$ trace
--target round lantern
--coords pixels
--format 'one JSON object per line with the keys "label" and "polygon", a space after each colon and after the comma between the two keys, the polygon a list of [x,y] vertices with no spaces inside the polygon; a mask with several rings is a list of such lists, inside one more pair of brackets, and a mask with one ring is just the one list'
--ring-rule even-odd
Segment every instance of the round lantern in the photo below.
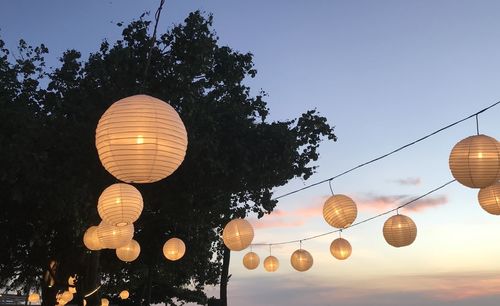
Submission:
{"label": "round lantern", "polygon": [[101,301],[101,306],[109,306],[109,300],[105,298],[102,298]]}
{"label": "round lantern", "polygon": [[138,258],[139,255],[141,250],[139,243],[135,240],[133,239],[123,246],[116,249],[116,254],[119,259],[125,262],[129,262],[133,261]]}
{"label": "round lantern", "polygon": [[337,238],[331,243],[330,247],[330,251],[331,253],[336,259],[343,260],[347,259],[351,254],[352,252],[352,248],[349,242],[345,239],[341,238]]}
{"label": "round lantern", "polygon": [[75,287],[68,287],[68,291],[73,294],[75,294],[77,291]]}
{"label": "round lantern", "polygon": [[102,248],[101,244],[97,235],[97,226],[92,226],[88,228],[84,234],[83,241],[85,246],[90,250],[96,251],[102,249]]}
{"label": "round lantern", "polygon": [[99,197],[97,208],[99,214],[103,221],[116,226],[123,226],[134,223],[139,217],[143,209],[143,200],[139,191],[132,185],[121,183],[117,183],[106,188]]}
{"label": "round lantern", "polygon": [[299,249],[292,253],[292,254],[290,259],[292,267],[298,271],[303,272],[308,270],[312,267],[313,263],[313,258],[311,254],[307,251],[302,249]]}
{"label": "round lantern", "polygon": [[176,238],[172,238],[167,241],[166,242],[163,247],[163,253],[166,258],[172,261],[174,261],[178,260],[184,256],[186,249],[184,242],[180,239]]}
{"label": "round lantern", "polygon": [[272,256],[269,256],[265,258],[264,263],[264,269],[268,272],[275,272],[279,267],[279,261],[276,257]]}
{"label": "round lantern", "polygon": [[176,111],[168,103],[153,97],[145,95],[135,95],[120,100],[112,104],[100,118],[96,131],[96,145],[99,157],[105,169],[120,180],[131,183],[150,183],[158,181],[170,175],[177,169],[184,159],[187,147],[187,134],[183,123]]}
{"label": "round lantern", "polygon": [[86,299],[83,299],[83,306],[86,306],[87,304],[87,303]]}
{"label": "round lantern", "polygon": [[127,299],[129,296],[129,292],[126,290],[124,290],[120,292],[119,297],[123,300]]}
{"label": "round lantern", "polygon": [[345,228],[349,226],[353,223],[357,216],[357,208],[355,203],[350,197],[340,194],[329,197],[324,204],[323,209],[323,214],[324,218],[328,224],[334,227],[339,228]]}
{"label": "round lantern", "polygon": [[452,150],[449,159],[449,166],[453,176],[456,180],[467,187],[476,188],[483,188],[494,184],[497,180],[500,174],[500,155],[498,143],[494,138],[483,135],[477,135],[468,137],[462,140],[455,145]]}
{"label": "round lantern", "polygon": [[247,269],[252,270],[256,269],[258,266],[260,262],[260,259],[258,255],[254,252],[248,252],[243,258],[243,264]]}
{"label": "round lantern", "polygon": [[72,300],[73,299],[73,295],[72,293],[68,291],[64,291],[61,295],[60,298],[60,302],[58,303],[61,303],[61,301],[65,304],[66,304]]}
{"label": "round lantern", "polygon": [[389,218],[384,224],[383,229],[383,234],[385,239],[387,243],[395,247],[400,247],[407,246],[413,243],[416,237],[417,233],[417,229],[415,224],[412,219],[404,215],[399,214]]}
{"label": "round lantern", "polygon": [[102,221],[99,225],[97,229],[97,235],[99,239],[100,243],[103,248],[115,249],[125,245],[133,238],[134,230],[133,224],[117,227],[119,226],[114,226]]}
{"label": "round lantern", "polygon": [[480,189],[478,195],[478,199],[481,206],[484,210],[491,214],[496,215],[500,215],[500,182],[487,187]]}
{"label": "round lantern", "polygon": [[30,294],[29,294],[28,298],[28,302],[32,303],[36,303],[40,301],[40,295],[37,293],[32,293]]}
{"label": "round lantern", "polygon": [[248,247],[251,243],[254,237],[254,233],[252,225],[244,219],[234,219],[229,222],[225,225],[223,232],[223,242],[230,250],[235,251],[240,251]]}

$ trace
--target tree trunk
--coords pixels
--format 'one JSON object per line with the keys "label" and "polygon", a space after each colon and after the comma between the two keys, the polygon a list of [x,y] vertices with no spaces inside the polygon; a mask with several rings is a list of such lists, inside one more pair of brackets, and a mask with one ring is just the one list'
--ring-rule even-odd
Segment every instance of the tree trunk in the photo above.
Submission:
{"label": "tree trunk", "polygon": [[220,285],[220,305],[223,306],[227,306],[227,287],[229,279],[230,252],[232,252],[225,246],[224,247],[223,261]]}

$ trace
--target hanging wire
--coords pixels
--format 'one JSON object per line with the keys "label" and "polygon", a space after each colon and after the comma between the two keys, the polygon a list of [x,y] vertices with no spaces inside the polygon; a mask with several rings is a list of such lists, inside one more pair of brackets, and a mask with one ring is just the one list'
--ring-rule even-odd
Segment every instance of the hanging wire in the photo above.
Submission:
{"label": "hanging wire", "polygon": [[419,196],[392,209],[388,210],[384,212],[368,218],[362,220],[342,229],[338,229],[327,232],[320,234],[299,239],[279,242],[269,243],[256,243],[251,245],[256,246],[264,246],[269,245],[271,248],[271,245],[279,245],[290,244],[314,239],[332,234],[338,232],[342,232],[343,230],[351,228],[365,223],[395,211],[398,212],[402,208],[414,203],[423,198],[442,189],[456,181],[457,180],[453,179],[431,190],[426,193]]}
{"label": "hanging wire", "polygon": [[147,54],[146,63],[144,71],[143,81],[141,85],[142,85],[142,90],[145,90],[147,77],[151,61],[152,52],[155,45],[156,39],[157,29],[163,6],[165,2],[165,0],[160,0],[160,3],[158,8],[155,14],[155,21],[154,28],[150,43],[150,47]]}
{"label": "hanging wire", "polygon": [[332,196],[335,195],[333,191],[332,185],[331,184],[331,180],[328,180],[329,186]]}
{"label": "hanging wire", "polygon": [[477,113],[475,117],[476,121],[476,130],[478,136],[479,134],[479,124],[478,115]]}
{"label": "hanging wire", "polygon": [[499,104],[500,104],[500,100],[483,109],[462,119],[461,119],[443,127],[416,140],[411,142],[380,156],[368,161],[351,168],[339,174],[329,178],[323,180],[303,187],[284,194],[278,196],[273,198],[273,200],[277,200],[288,196],[302,191],[333,180],[345,175],[353,171],[375,162],[382,159],[394,154],[418,143],[458,124],[476,116],[476,118],[480,114]]}

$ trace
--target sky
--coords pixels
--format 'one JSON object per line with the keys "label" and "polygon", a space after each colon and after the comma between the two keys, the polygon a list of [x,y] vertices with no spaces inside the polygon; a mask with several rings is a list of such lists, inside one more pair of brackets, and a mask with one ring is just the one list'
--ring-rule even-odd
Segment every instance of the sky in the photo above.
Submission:
{"label": "sky", "polygon": [[[417,1],[319,1],[167,0],[158,29],[163,31],[184,19],[190,11],[199,9],[214,15],[214,28],[222,43],[242,52],[253,52],[258,77],[247,81],[253,93],[265,89],[272,120],[292,119],[309,109],[317,109],[334,127],[339,140],[322,142],[316,174],[307,181],[294,180],[274,192],[279,195],[329,177],[401,146],[500,100],[500,1],[427,0]],[[338,261],[329,254],[329,246],[336,234],[304,242],[302,246],[314,256],[314,266],[307,272],[295,272],[290,265],[290,256],[299,243],[274,247],[272,252],[280,261],[280,269],[274,273],[265,272],[262,267],[252,271],[246,270],[240,262],[246,251],[232,253],[228,299],[230,305],[324,305],[339,304],[352,306],[375,305],[425,306],[430,305],[497,305],[500,298],[500,247],[498,240],[500,217],[485,213],[477,203],[477,191],[455,183],[400,212],[414,219],[418,229],[416,241],[409,247],[393,248],[384,241],[381,230],[386,216],[345,231],[342,236],[350,241],[354,253],[345,261]],[[56,0],[50,1],[4,0],[0,3],[0,35],[10,49],[15,49],[17,39],[23,38],[31,44],[45,43],[49,49],[48,64],[55,67],[63,50],[74,48],[85,54],[97,50],[102,39],[115,40],[121,35],[116,22],[129,22],[145,11],[155,11],[159,1],[142,1]],[[351,197],[357,202],[360,220],[395,207],[452,179],[448,166],[448,158],[452,147],[460,140],[475,133],[475,121],[468,120],[399,153],[332,181],[334,191]],[[255,243],[270,243],[304,238],[333,230],[321,217],[321,206],[330,193],[328,186],[324,184],[280,200],[274,213],[259,220],[251,220],[255,228]],[[478,116],[481,133],[500,139],[500,105]],[[253,250],[263,259],[269,254],[268,248],[255,246]],[[208,291],[216,294],[217,287]]]}

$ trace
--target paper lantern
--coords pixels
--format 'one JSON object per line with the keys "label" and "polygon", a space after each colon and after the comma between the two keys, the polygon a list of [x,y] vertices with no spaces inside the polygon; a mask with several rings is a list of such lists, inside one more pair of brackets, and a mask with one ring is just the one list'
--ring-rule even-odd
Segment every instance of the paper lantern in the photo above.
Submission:
{"label": "paper lantern", "polygon": [[352,252],[352,248],[349,242],[345,239],[341,238],[336,238],[338,239],[333,240],[330,246],[330,251],[331,253],[336,259],[343,260],[347,259],[351,254]]}
{"label": "paper lantern", "polygon": [[75,294],[77,291],[75,287],[68,287],[68,291],[73,294]]}
{"label": "paper lantern", "polygon": [[29,294],[28,298],[28,302],[33,303],[38,303],[40,300],[40,295],[37,293],[32,293],[30,294]]}
{"label": "paper lantern", "polygon": [[383,234],[385,239],[387,243],[395,247],[400,247],[407,246],[413,243],[416,237],[417,233],[417,229],[415,224],[412,219],[404,215],[399,214],[389,218],[384,224],[383,229]]}
{"label": "paper lantern", "polygon": [[187,134],[183,123],[176,111],[168,103],[153,97],[145,95],[135,95],[120,100],[112,104],[101,117],[98,123],[96,131],[96,145],[99,157],[105,169],[120,180],[131,183],[150,183],[158,181],[170,175],[177,169],[184,159],[187,147]]}
{"label": "paper lantern", "polygon": [[97,226],[92,226],[88,228],[84,234],[83,241],[85,246],[90,250],[96,251],[102,249],[102,247],[99,239],[97,233]]}
{"label": "paper lantern", "polygon": [[483,135],[477,135],[468,137],[462,140],[455,145],[452,150],[449,159],[449,166],[453,176],[456,180],[467,187],[476,188],[482,188],[490,186],[496,182],[500,174],[500,155],[498,143],[494,138]]}
{"label": "paper lantern", "polygon": [[87,304],[87,303],[86,299],[83,299],[83,306],[86,306]]}
{"label": "paper lantern", "polygon": [[103,221],[107,222],[109,224],[117,226],[123,226],[134,223],[139,217],[143,209],[143,200],[139,191],[132,185],[121,183],[117,183],[106,188],[99,197],[97,208],[99,214]]}
{"label": "paper lantern", "polygon": [[252,270],[256,269],[258,266],[260,262],[260,259],[258,255],[254,252],[248,252],[243,258],[243,264],[247,269]]}
{"label": "paper lantern", "polygon": [[484,210],[491,214],[496,215],[500,215],[500,182],[487,187],[480,189],[478,195],[478,199],[481,206]]}
{"label": "paper lantern", "polygon": [[139,255],[141,250],[139,243],[135,240],[133,239],[123,246],[116,249],[116,254],[119,259],[125,262],[129,262],[133,261],[138,258]]}
{"label": "paper lantern", "polygon": [[76,276],[76,275],[74,276],[69,276],[68,281],[68,285],[73,286],[75,286]]}
{"label": "paper lantern", "polygon": [[184,242],[180,239],[176,238],[172,238],[167,241],[166,242],[163,247],[163,253],[166,258],[172,261],[174,261],[178,260],[184,256],[186,249]]}
{"label": "paper lantern", "polygon": [[102,298],[101,301],[101,306],[109,306],[109,300],[105,298]]}
{"label": "paper lantern", "polygon": [[357,216],[357,208],[355,203],[350,197],[340,194],[329,197],[323,207],[323,214],[324,218],[328,224],[334,227],[339,228],[345,228],[349,226],[353,223]]}
{"label": "paper lantern", "polygon": [[66,304],[72,300],[73,299],[73,295],[72,293],[68,291],[64,291],[60,296],[59,299],[59,303],[62,304]]}
{"label": "paper lantern", "polygon": [[128,299],[129,295],[129,292],[126,290],[124,290],[120,292],[119,297],[123,300]]}
{"label": "paper lantern", "polygon": [[102,221],[99,225],[97,229],[97,235],[99,239],[100,243],[103,248],[115,249],[125,245],[133,238],[134,230],[133,224],[117,227],[119,226],[114,226]]}
{"label": "paper lantern", "polygon": [[251,243],[254,237],[254,233],[252,225],[244,219],[234,219],[227,223],[223,230],[223,242],[230,250],[235,251],[240,251],[248,247]]}
{"label": "paper lantern", "polygon": [[279,267],[279,261],[276,257],[269,255],[271,256],[266,257],[264,261],[264,269],[268,272],[275,272]]}
{"label": "paper lantern", "polygon": [[303,249],[299,249],[292,253],[292,254],[290,259],[292,267],[296,270],[302,272],[309,270],[312,267],[313,263],[313,258],[311,254],[307,251]]}

